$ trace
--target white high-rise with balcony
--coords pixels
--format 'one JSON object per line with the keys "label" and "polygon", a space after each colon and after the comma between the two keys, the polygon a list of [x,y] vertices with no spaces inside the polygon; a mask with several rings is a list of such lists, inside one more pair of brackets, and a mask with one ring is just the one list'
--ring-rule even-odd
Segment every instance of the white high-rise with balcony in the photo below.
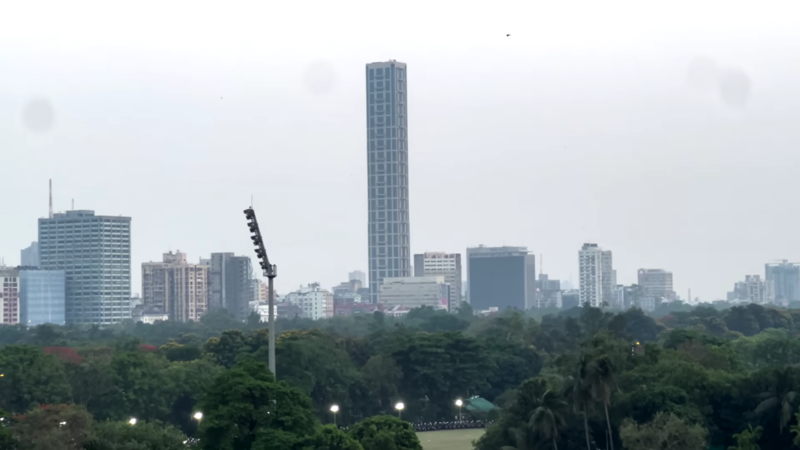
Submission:
{"label": "white high-rise with balcony", "polygon": [[590,306],[597,307],[602,306],[604,302],[611,306],[614,302],[614,296],[613,291],[615,284],[614,274],[612,260],[612,252],[609,250],[604,250],[596,244],[590,243],[585,243],[579,252],[580,294],[580,299],[581,305],[588,303]]}
{"label": "white high-rise with balcony", "polygon": [[301,287],[299,290],[286,294],[283,300],[299,307],[302,311],[305,317],[315,320],[332,317],[334,312],[333,305],[333,294],[325,289],[322,289],[318,283],[313,283],[305,287]]}

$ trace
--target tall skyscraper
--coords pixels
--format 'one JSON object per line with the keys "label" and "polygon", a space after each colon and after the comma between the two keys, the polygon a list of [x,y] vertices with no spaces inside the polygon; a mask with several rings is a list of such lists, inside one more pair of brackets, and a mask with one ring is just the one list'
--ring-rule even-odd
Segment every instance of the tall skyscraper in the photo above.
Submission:
{"label": "tall skyscraper", "polygon": [[790,263],[784,260],[779,263],[769,263],[765,265],[765,280],[773,283],[774,289],[774,298],[776,303],[786,305],[790,302],[796,302],[800,301],[800,264],[796,263]]}
{"label": "tall skyscraper", "polygon": [[20,322],[27,326],[35,326],[46,324],[65,325],[65,315],[66,301],[65,292],[66,284],[66,273],[62,270],[21,269],[19,273],[20,285],[19,297],[20,301]]}
{"label": "tall skyscraper", "polygon": [[19,293],[20,289],[19,272],[18,268],[4,266],[0,265],[0,324],[16,324],[20,322],[20,304]]}
{"label": "tall skyscraper", "polygon": [[612,261],[612,252],[609,250],[604,250],[596,244],[590,243],[585,243],[579,252],[580,292],[580,299],[581,305],[588,303],[594,307],[598,307],[602,306],[604,302],[611,306],[614,302],[614,295],[613,291],[615,284],[615,278]]}
{"label": "tall skyscraper", "polygon": [[131,318],[131,218],[119,216],[96,216],[92,210],[74,210],[55,214],[50,218],[41,218],[38,222],[39,229],[40,267],[47,270],[63,270],[66,274],[66,324],[112,324]]}
{"label": "tall skyscraper", "polygon": [[149,312],[153,310],[167,314],[170,320],[184,322],[191,320],[197,321],[208,311],[208,277],[209,267],[205,265],[188,264],[185,253],[177,252],[163,254],[162,262],[152,262],[142,263],[142,301],[144,309]]}
{"label": "tall skyscraper", "polygon": [[255,300],[253,285],[253,270],[251,258],[243,256],[236,256],[232,253],[212,253],[210,260],[201,260],[201,264],[210,266],[208,278],[209,282],[209,309],[225,309],[239,320],[245,320],[250,312],[250,302]]}
{"label": "tall skyscraper", "polygon": [[407,100],[407,81],[406,64],[392,60],[387,62],[372,63],[366,65],[368,174],[368,246],[370,302],[377,303],[380,282],[387,277],[411,277],[410,256],[409,182]]}
{"label": "tall skyscraper", "polygon": [[525,310],[534,307],[536,300],[536,282],[535,255],[529,254],[527,247],[488,247],[467,248],[467,268],[468,300],[474,311],[487,310],[493,307],[500,309],[513,308],[520,310]]}
{"label": "tall skyscraper", "polygon": [[673,289],[673,273],[662,269],[638,269],[638,285],[642,287],[644,292],[644,296],[662,299],[667,301],[671,301],[675,299],[675,293]]}
{"label": "tall skyscraper", "polygon": [[448,309],[453,312],[459,307],[461,302],[462,280],[461,254],[456,253],[430,252],[423,253],[414,255],[414,277],[436,276],[443,275],[445,283],[450,284],[449,292]]}
{"label": "tall skyscraper", "polygon": [[21,267],[39,267],[40,263],[39,250],[39,246],[38,242],[32,242],[30,246],[22,250],[21,251]]}

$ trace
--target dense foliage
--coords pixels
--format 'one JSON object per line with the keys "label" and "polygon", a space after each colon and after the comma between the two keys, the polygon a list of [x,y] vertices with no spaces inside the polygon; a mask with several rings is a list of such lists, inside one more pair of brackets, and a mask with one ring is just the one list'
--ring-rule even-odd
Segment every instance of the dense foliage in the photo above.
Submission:
{"label": "dense foliage", "polygon": [[[474,317],[466,306],[455,315],[422,307],[397,320],[380,313],[315,321],[296,319],[277,321],[277,378],[267,370],[268,330],[255,320],[237,322],[223,311],[210,313],[197,323],[122,324],[110,327],[0,326],[0,443],[2,449],[44,449],[69,448],[170,450],[189,443],[204,449],[370,450],[376,448],[417,449],[420,444],[408,423],[398,418],[394,405],[402,400],[405,421],[453,420],[458,412],[454,400],[481,396],[500,407],[488,414],[495,422],[475,444],[477,450],[704,448],[790,448],[800,441],[800,367],[800,310],[749,305],[729,307],[662,305],[654,316],[635,310],[613,312],[589,307],[524,314],[510,311],[491,317]],[[337,422],[346,432],[332,426],[331,405],[338,404]],[[202,421],[193,416],[202,410]]]}

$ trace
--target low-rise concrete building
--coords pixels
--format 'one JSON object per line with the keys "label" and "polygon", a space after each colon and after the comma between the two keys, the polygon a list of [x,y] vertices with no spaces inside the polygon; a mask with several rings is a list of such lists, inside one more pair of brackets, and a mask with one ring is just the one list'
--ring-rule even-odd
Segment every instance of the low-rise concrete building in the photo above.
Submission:
{"label": "low-rise concrete building", "polygon": [[407,277],[385,278],[379,288],[378,300],[381,304],[411,309],[425,306],[447,310],[450,297],[450,285],[446,283],[444,276],[425,276],[423,277]]}

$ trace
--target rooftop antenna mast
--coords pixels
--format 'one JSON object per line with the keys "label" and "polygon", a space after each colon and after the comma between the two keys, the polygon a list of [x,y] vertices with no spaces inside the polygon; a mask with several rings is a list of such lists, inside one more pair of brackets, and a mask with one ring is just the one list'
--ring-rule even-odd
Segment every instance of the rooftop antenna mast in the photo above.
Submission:
{"label": "rooftop antenna mast", "polygon": [[270,263],[264,245],[262,237],[256,217],[255,211],[251,207],[243,211],[248,221],[248,226],[252,235],[251,238],[255,247],[255,253],[260,262],[260,266],[264,276],[268,278],[268,303],[269,313],[268,317],[269,329],[269,368],[273,375],[276,376],[275,337],[275,319],[274,286],[274,279],[277,275],[277,266]]}
{"label": "rooftop antenna mast", "polygon": [[53,218],[53,209],[52,188],[52,179],[50,179],[49,182],[49,218]]}

